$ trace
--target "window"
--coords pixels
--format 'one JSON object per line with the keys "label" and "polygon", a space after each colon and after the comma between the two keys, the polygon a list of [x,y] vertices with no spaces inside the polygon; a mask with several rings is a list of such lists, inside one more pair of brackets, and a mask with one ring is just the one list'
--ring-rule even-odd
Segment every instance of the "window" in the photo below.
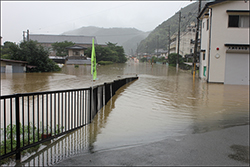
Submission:
{"label": "window", "polygon": [[203,29],[205,26],[205,22],[203,22]]}
{"label": "window", "polygon": [[203,52],[203,60],[205,60],[205,52]]}
{"label": "window", "polygon": [[229,15],[228,27],[241,27],[239,28],[245,27],[243,28],[249,27],[249,16],[247,15]]}

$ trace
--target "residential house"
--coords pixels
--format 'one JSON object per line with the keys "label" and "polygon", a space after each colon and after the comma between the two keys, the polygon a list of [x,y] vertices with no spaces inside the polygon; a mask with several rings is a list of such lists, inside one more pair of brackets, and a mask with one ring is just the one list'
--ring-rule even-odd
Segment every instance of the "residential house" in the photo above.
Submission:
{"label": "residential house", "polygon": [[26,69],[28,62],[24,61],[14,60],[5,59],[1,59],[1,73],[22,73],[26,72]]}
{"label": "residential house", "polygon": [[201,43],[200,64],[199,77],[211,83],[237,84],[238,85],[249,85],[249,11],[249,1],[243,0],[232,1],[230,0],[221,0],[207,3],[200,13],[198,17],[201,21]]}
{"label": "residential house", "polygon": [[[80,47],[88,48],[92,46],[92,38],[94,38],[95,44],[96,45],[97,45],[97,41],[95,37],[94,36],[90,36],[72,35],[48,35],[34,34],[30,34],[29,37],[30,40],[36,41],[48,50],[49,50],[50,54],[49,56],[56,56],[56,52],[52,50],[52,44],[56,42],[62,42],[66,41],[76,43],[74,44]],[[77,51],[74,49],[73,49],[73,50]]]}

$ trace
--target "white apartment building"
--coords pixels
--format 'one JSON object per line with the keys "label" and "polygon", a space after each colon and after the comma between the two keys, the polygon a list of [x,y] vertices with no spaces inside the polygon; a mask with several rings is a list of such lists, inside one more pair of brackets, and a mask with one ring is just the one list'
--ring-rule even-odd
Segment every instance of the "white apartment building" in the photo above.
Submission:
{"label": "white apartment building", "polygon": [[[186,27],[186,31],[180,33],[180,43],[179,54],[183,56],[183,57],[188,54],[190,54],[194,52],[194,44],[195,38],[196,26],[194,22],[191,23],[191,24]],[[170,48],[170,53],[177,53],[178,47],[178,34],[176,33],[172,35],[170,39],[171,39]]]}
{"label": "white apartment building", "polygon": [[200,64],[199,77],[211,83],[221,83],[228,84],[245,85],[249,85],[249,11],[249,0],[239,0],[235,1],[227,0],[221,0],[219,1],[208,2],[202,10],[198,17],[200,18],[201,22],[201,43]]}

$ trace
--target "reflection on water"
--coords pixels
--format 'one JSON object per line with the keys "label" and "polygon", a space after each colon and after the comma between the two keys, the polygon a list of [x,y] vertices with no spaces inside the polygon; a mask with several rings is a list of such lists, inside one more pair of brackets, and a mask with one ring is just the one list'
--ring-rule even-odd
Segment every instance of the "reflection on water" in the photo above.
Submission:
{"label": "reflection on water", "polygon": [[[139,78],[138,80],[122,87],[106,106],[100,110],[91,124],[83,128],[62,137],[46,147],[44,146],[30,158],[25,160],[24,164],[53,164],[70,156],[109,149],[113,149],[151,142],[189,133],[200,133],[238,125],[249,124],[249,86],[214,84],[208,84],[202,81],[197,78],[194,82],[190,72],[179,70],[177,73],[175,67],[168,67],[165,65],[154,65],[153,67],[149,64],[134,64],[129,62],[126,64],[118,64],[98,67],[98,80],[93,84],[98,84],[111,81],[117,79],[117,76],[122,77],[138,74]],[[2,94],[11,94],[15,93],[28,92],[90,87],[91,83],[90,66],[80,66],[78,69],[73,66],[67,66],[59,73],[45,73],[21,74],[9,76],[5,74],[1,76],[2,87],[1,88]],[[47,159],[42,163],[43,158]]]}

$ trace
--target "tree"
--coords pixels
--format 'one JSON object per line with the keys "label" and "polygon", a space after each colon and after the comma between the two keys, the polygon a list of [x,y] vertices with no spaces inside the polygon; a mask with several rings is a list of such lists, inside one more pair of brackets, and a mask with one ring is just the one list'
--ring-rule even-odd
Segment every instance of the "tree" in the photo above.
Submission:
{"label": "tree", "polygon": [[[171,53],[168,57],[169,65],[176,65],[177,59],[177,53]],[[179,62],[178,60],[180,66],[181,65],[182,65],[184,61],[183,60],[182,56],[180,54],[179,56],[179,60],[178,58]]]}
{"label": "tree", "polygon": [[2,47],[1,45],[1,58],[4,59],[11,59],[11,55],[13,54],[13,51],[18,49],[18,45],[16,45],[16,44],[12,42],[6,41]]}
{"label": "tree", "polygon": [[16,45],[11,45],[10,50],[10,59],[15,60],[27,61],[28,63],[28,65],[36,66],[36,68],[30,69],[32,70],[27,69],[28,72],[43,72],[58,71],[60,70],[59,66],[48,57],[48,51],[45,50],[42,46],[37,44],[37,42],[30,40],[31,41],[27,41],[21,42],[19,46],[15,44]]}
{"label": "tree", "polygon": [[[96,56],[96,60],[97,62],[102,61],[111,61],[117,63],[123,63],[127,61],[127,58],[125,56],[124,50],[122,46],[115,46],[118,44],[114,44],[109,42],[107,43],[107,47],[96,46],[95,48]],[[92,48],[88,48],[85,52],[88,56],[89,57],[91,56],[91,52]]]}
{"label": "tree", "polygon": [[70,41],[71,42],[65,41],[63,42],[56,42],[52,44],[52,47],[55,52],[56,50],[56,55],[62,57],[66,56],[68,52],[66,48],[67,47],[75,45],[75,43],[74,43]]}

